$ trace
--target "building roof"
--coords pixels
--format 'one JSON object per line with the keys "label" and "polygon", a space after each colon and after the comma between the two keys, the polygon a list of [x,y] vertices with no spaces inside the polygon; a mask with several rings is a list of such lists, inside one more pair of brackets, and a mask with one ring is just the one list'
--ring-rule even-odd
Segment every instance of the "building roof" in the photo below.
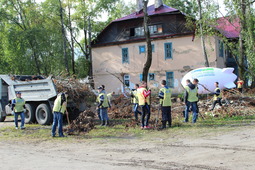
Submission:
{"label": "building roof", "polygon": [[[178,9],[172,8],[168,6],[163,4],[163,5],[159,7],[159,8],[155,10],[155,9],[154,5],[148,6],[147,11],[149,16],[157,15],[162,14],[170,13],[175,12],[181,12]],[[116,22],[121,21],[133,19],[142,18],[144,16],[144,12],[142,11],[138,12],[135,12],[131,14],[121,18],[117,19],[111,22]]]}
{"label": "building roof", "polygon": [[215,26],[216,29],[227,38],[238,38],[240,34],[240,26],[239,19],[237,18],[231,20],[231,18],[229,17],[222,17],[217,20],[218,25]]}

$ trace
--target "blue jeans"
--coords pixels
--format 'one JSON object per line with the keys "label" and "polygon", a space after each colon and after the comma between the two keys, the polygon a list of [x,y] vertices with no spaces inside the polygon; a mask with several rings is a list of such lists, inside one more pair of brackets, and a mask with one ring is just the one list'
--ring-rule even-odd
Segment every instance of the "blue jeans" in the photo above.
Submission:
{"label": "blue jeans", "polygon": [[18,117],[20,114],[21,120],[21,127],[24,127],[25,117],[25,116],[24,112],[16,112],[15,111],[14,116],[15,127],[18,127]]}
{"label": "blue jeans", "polygon": [[[141,127],[148,126],[150,117],[150,106],[147,104],[143,105],[142,104],[142,108],[141,123]],[[146,120],[145,118],[146,115]]]}
{"label": "blue jeans", "polygon": [[104,121],[109,120],[107,110],[107,108],[100,108],[100,116],[102,121]]}
{"label": "blue jeans", "polygon": [[185,114],[185,120],[183,121],[188,122],[189,118],[189,112],[190,106],[193,113],[192,123],[196,123],[198,115],[198,109],[197,102],[188,102],[186,103]]}
{"label": "blue jeans", "polygon": [[142,115],[140,114],[142,114],[138,109],[139,106],[138,103],[134,103],[133,109],[136,121],[137,119],[138,121],[138,114]]}
{"label": "blue jeans", "polygon": [[64,136],[63,133],[63,127],[62,129],[63,125],[63,114],[60,112],[54,112],[53,117],[52,133],[52,136],[55,136],[56,134],[56,128],[58,125],[58,132],[59,136]]}

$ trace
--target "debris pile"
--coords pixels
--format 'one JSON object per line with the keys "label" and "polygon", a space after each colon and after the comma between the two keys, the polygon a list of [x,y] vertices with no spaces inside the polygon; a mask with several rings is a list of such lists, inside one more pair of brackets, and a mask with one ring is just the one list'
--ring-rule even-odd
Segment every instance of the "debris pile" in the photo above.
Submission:
{"label": "debris pile", "polygon": [[68,98],[70,99],[77,104],[88,101],[92,101],[95,100],[96,96],[95,95],[91,90],[89,86],[87,84],[81,83],[76,79],[70,78],[71,79],[66,79],[56,78],[53,80],[57,88],[57,91],[60,92],[67,92],[69,96]]}
{"label": "debris pile", "polygon": [[94,129],[95,123],[94,125],[93,119],[95,119],[95,113],[94,113],[91,111],[87,110],[83,112],[79,114],[79,115],[76,119],[72,121],[70,125],[68,126],[66,130],[68,134],[71,134],[83,132],[83,133],[88,132],[93,129]]}
{"label": "debris pile", "polygon": [[124,95],[120,95],[119,97],[112,99],[111,104],[111,109],[108,114],[111,120],[112,119],[124,119],[131,118],[133,117],[132,110],[132,106],[130,98],[126,98]]}

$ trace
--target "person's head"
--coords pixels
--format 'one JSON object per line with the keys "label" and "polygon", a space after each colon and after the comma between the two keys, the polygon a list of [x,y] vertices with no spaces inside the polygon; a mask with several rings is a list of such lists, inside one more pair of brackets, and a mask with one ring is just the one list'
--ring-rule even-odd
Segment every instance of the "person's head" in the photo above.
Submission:
{"label": "person's head", "polygon": [[101,85],[102,89],[105,90],[105,85]]}
{"label": "person's head", "polygon": [[241,79],[239,76],[238,78],[239,82]]}
{"label": "person's head", "polygon": [[147,87],[147,83],[144,81],[142,81],[141,86],[143,87]]}
{"label": "person's head", "polygon": [[16,92],[16,97],[21,98],[21,92]]}
{"label": "person's head", "polygon": [[135,84],[134,88],[137,89],[139,88],[139,84]]}
{"label": "person's head", "polygon": [[162,80],[161,83],[161,85],[162,87],[166,86],[166,80]]}
{"label": "person's head", "polygon": [[220,85],[218,84],[220,83],[216,82],[213,84],[217,87]]}
{"label": "person's head", "polygon": [[187,85],[191,83],[190,79],[187,79],[186,82]]}
{"label": "person's head", "polygon": [[199,83],[199,80],[195,78],[193,81],[193,84],[196,85]]}
{"label": "person's head", "polygon": [[62,92],[61,95],[61,99],[64,101],[66,101],[68,96],[68,93],[66,92]]}
{"label": "person's head", "polygon": [[110,94],[115,95],[115,92],[114,91]]}
{"label": "person's head", "polygon": [[97,88],[99,93],[103,91],[103,86],[102,88],[101,86]]}

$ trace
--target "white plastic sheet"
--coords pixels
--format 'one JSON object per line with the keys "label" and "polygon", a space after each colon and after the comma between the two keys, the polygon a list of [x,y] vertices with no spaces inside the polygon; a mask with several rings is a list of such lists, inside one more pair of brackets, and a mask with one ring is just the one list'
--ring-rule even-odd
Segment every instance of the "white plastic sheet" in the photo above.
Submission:
{"label": "white plastic sheet", "polygon": [[199,80],[198,91],[199,94],[208,94],[214,91],[215,87],[214,83],[217,82],[219,82],[219,88],[221,89],[228,88],[228,89],[236,87],[235,83],[234,82],[237,78],[237,76],[233,73],[234,69],[235,68],[222,68],[224,69],[209,67],[205,67],[203,68],[199,68],[191,71],[186,74],[183,78],[181,82],[182,86],[185,87],[186,85],[186,80],[189,79],[192,81],[196,78]]}

